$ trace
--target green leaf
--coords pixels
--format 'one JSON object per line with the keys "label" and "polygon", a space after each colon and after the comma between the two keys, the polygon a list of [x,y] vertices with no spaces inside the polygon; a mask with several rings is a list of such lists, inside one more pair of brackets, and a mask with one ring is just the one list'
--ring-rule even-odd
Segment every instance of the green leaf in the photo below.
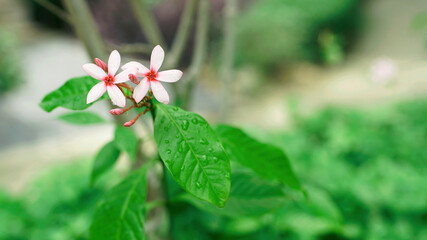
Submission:
{"label": "green leaf", "polygon": [[115,137],[114,141],[117,147],[121,150],[127,153],[129,157],[133,162],[134,159],[135,161],[138,142],[138,140],[133,130],[132,129],[121,126],[117,126],[115,133]]}
{"label": "green leaf", "polygon": [[89,240],[139,240],[146,239],[144,231],[144,210],[147,192],[146,185],[146,174],[148,167],[147,165],[130,175],[118,185],[105,194],[101,200],[95,211],[94,219],[90,228],[89,235]]}
{"label": "green leaf", "polygon": [[103,174],[110,169],[111,169],[117,160],[120,154],[120,151],[116,146],[114,142],[109,142],[101,148],[101,149],[98,153],[95,159],[94,164],[91,175],[91,184],[94,184],[97,179]]}
{"label": "green leaf", "polygon": [[217,215],[221,215],[236,218],[247,216],[255,216],[264,214],[272,211],[282,206],[286,202],[285,194],[281,186],[270,182],[261,178],[248,170],[239,169],[232,171],[231,180],[231,189],[229,198],[224,208],[218,208],[203,201],[201,201],[189,195],[184,196],[183,198],[202,210],[211,212]]}
{"label": "green leaf", "polygon": [[226,125],[217,125],[215,128],[217,134],[221,140],[231,160],[239,163],[242,165],[251,169],[263,178],[270,180],[277,180],[287,185],[292,188],[299,190],[302,190],[301,184],[293,171],[288,158],[284,152],[278,147],[268,144],[262,143],[250,137],[241,130],[237,128]]}
{"label": "green leaf", "polygon": [[[86,104],[87,95],[90,90],[95,84],[100,82],[89,76],[84,77],[79,77],[70,79],[66,83],[56,90],[53,91],[44,97],[39,106],[46,111],[50,112],[56,108],[61,107],[73,110],[83,110],[87,108],[92,104]],[[104,99],[108,96],[104,94],[100,99]]]}
{"label": "green leaf", "polygon": [[230,191],[230,162],[218,138],[206,120],[197,114],[191,112],[187,112],[179,108],[159,103],[155,105],[156,113],[154,127],[154,134],[160,155],[175,181],[188,192],[199,198],[210,202],[220,207],[224,207]]}
{"label": "green leaf", "polygon": [[90,112],[72,112],[74,113],[69,113],[61,115],[57,118],[71,124],[80,125],[84,125],[95,124],[104,123],[107,121],[106,120],[102,118],[102,117],[94,113]]}

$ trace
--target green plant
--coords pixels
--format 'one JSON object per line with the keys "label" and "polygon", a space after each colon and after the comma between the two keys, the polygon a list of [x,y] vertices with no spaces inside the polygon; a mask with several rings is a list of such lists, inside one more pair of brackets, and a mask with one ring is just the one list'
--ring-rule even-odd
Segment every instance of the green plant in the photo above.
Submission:
{"label": "green plant", "polygon": [[[245,138],[244,142],[250,142],[254,135],[257,139],[285,149],[295,161],[293,163],[309,194],[307,201],[291,192],[283,190],[279,182],[266,181],[253,171],[238,165],[238,160],[232,161],[231,190],[227,205],[222,210],[187,193],[176,183],[167,171],[165,177],[170,208],[171,239],[355,239],[426,239],[427,235],[424,226],[427,209],[424,185],[426,178],[425,152],[427,129],[425,118],[427,111],[427,100],[417,100],[384,107],[379,111],[329,108],[307,118],[297,117],[297,124],[291,131],[268,133],[249,129],[245,135],[231,135]],[[92,189],[89,184],[92,163],[87,159],[74,164],[50,169],[31,184],[30,188],[18,198],[11,197],[4,193],[0,194],[0,239],[88,239],[88,229],[97,203],[105,192],[121,180],[116,171],[106,171],[97,178]],[[230,131],[241,131],[225,126],[219,126],[219,132]],[[114,143],[107,143],[108,149],[114,150],[110,157],[115,158]],[[233,151],[232,145],[226,151]],[[243,154],[236,152],[236,156]]]}
{"label": "green plant", "polygon": [[[60,107],[80,112],[62,115],[60,119],[73,124],[87,124],[106,123],[102,118],[91,112],[81,111],[90,107],[93,102],[110,98],[113,104],[121,107],[110,110],[111,115],[120,116],[129,111],[138,114],[132,120],[125,122],[123,126],[117,125],[113,139],[102,148],[97,155],[92,169],[91,180],[92,185],[109,170],[114,167],[121,153],[126,153],[133,169],[123,180],[104,195],[96,208],[89,232],[89,239],[144,239],[158,235],[166,238],[172,231],[161,232],[161,222],[153,235],[145,232],[144,227],[148,215],[157,208],[162,207],[172,214],[175,208],[174,203],[191,204],[209,212],[236,217],[250,217],[271,212],[284,204],[286,197],[285,186],[298,191],[304,191],[293,171],[289,160],[282,150],[269,144],[262,143],[252,138],[236,127],[221,124],[213,128],[201,115],[168,105],[170,97],[159,81],[166,82],[177,82],[183,74],[177,69],[160,71],[164,56],[164,50],[158,45],[153,50],[149,69],[137,62],[130,62],[122,66],[123,71],[117,74],[121,58],[118,51],[112,51],[107,64],[99,59],[95,59],[96,64],[84,64],[83,68],[91,77],[72,78],[62,86],[46,95],[39,106],[48,112]],[[153,134],[158,153],[148,156],[138,143],[142,140],[129,127],[133,126],[139,118],[149,113],[154,126]],[[159,168],[164,172],[158,176],[164,184],[157,185],[156,189],[152,190],[163,194],[148,200],[151,179],[147,179],[147,174]],[[170,185],[175,185],[173,193],[169,189]],[[124,82],[131,80],[135,87]],[[260,163],[260,157],[266,160]],[[126,107],[127,102],[132,104]]]}

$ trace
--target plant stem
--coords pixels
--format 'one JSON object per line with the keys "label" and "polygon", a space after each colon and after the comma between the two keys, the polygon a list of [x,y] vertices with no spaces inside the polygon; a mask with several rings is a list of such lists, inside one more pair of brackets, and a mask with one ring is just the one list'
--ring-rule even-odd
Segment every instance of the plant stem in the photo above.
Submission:
{"label": "plant stem", "polygon": [[199,78],[201,74],[201,69],[205,60],[207,52],[208,31],[209,27],[210,0],[200,0],[199,2],[198,19],[196,29],[194,52],[191,64],[186,78],[187,80],[187,85],[183,97],[183,102],[182,106],[187,109],[189,108],[195,81],[195,80]]}
{"label": "plant stem", "polygon": [[98,29],[90,11],[89,7],[85,1],[86,0],[63,0],[64,5],[68,12],[72,20],[74,28],[78,37],[84,44],[89,55],[92,59],[96,58],[106,59],[107,55],[105,51],[105,44]]}
{"label": "plant stem", "polygon": [[188,39],[190,30],[192,25],[192,20],[194,16],[195,8],[198,0],[187,0],[186,6],[182,13],[179,25],[170,51],[169,56],[165,64],[166,68],[175,68],[179,61],[185,48],[185,45]]}
{"label": "plant stem", "polygon": [[114,44],[108,44],[108,50],[110,51],[114,49],[118,50],[120,53],[125,54],[140,53],[149,54],[153,48],[153,45],[151,44],[139,43],[135,43],[133,44],[122,44],[118,45]]}
{"label": "plant stem", "polygon": [[[188,39],[194,16],[196,4],[197,4],[199,0],[187,0],[185,8],[182,13],[180,21],[177,32],[173,42],[169,56],[165,63],[165,67],[168,69],[172,68],[176,68],[184,50]],[[172,86],[175,93],[175,102],[179,105],[182,101],[182,95],[180,91],[181,89],[174,83]]]}
{"label": "plant stem", "polygon": [[137,19],[140,26],[146,37],[151,44],[155,45],[159,44],[166,48],[166,45],[161,33],[160,29],[153,15],[144,0],[129,0],[130,3],[135,16]]}
{"label": "plant stem", "polygon": [[57,6],[51,2],[47,0],[35,0],[33,1],[37,3],[40,5],[45,8],[52,13],[65,22],[69,23],[67,24],[72,24],[72,21],[68,14],[61,9]]}
{"label": "plant stem", "polygon": [[222,49],[222,57],[220,73],[220,78],[222,81],[221,116],[221,120],[224,121],[226,120],[227,114],[229,108],[231,92],[232,92],[233,67],[234,63],[235,33],[235,18],[238,8],[238,0],[226,0],[225,5],[223,10],[224,22],[224,39]]}

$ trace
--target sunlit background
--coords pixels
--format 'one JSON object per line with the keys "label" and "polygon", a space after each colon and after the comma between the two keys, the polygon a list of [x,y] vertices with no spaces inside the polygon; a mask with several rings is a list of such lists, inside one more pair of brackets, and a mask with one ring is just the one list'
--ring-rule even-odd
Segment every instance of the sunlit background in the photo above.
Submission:
{"label": "sunlit background", "polygon": [[[194,209],[175,218],[179,223],[173,230],[177,240],[181,234],[190,232],[193,239],[357,239],[420,240],[427,238],[427,0],[241,0],[235,20],[236,42],[234,66],[229,91],[229,108],[223,109],[224,88],[220,73],[223,33],[222,11],[223,1],[212,0],[207,63],[202,67],[202,77],[197,80],[191,108],[213,123],[223,121],[242,126],[253,136],[283,148],[287,153],[297,173],[310,194],[310,200],[292,199],[277,213],[258,218],[230,219],[200,213]],[[57,119],[66,110],[58,109],[49,114],[37,106],[43,97],[72,77],[86,75],[80,66],[90,61],[85,49],[75,36],[70,26],[35,2],[27,0],[0,0],[0,240],[87,239],[87,232],[95,204],[104,191],[117,181],[120,171],[114,171],[97,186],[89,188],[88,181],[93,157],[101,146],[113,137],[113,125],[72,126]],[[89,0],[89,4],[101,32],[112,50],[116,45],[147,42],[126,0]],[[173,40],[185,0],[148,1],[168,45]],[[194,39],[190,38],[179,67],[185,68],[191,60]],[[97,103],[94,111],[109,119],[107,104]],[[122,54],[129,58],[147,58],[147,54]],[[60,7],[61,0],[49,0]]]}

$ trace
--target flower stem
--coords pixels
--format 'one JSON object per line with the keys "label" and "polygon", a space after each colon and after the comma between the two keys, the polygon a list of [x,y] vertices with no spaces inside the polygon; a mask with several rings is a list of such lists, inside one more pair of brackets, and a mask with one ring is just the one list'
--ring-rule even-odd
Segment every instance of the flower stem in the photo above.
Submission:
{"label": "flower stem", "polygon": [[182,13],[179,25],[170,51],[169,56],[165,64],[168,69],[177,67],[178,62],[181,57],[186,45],[185,45],[188,39],[194,15],[196,5],[199,0],[187,0],[185,7]]}
{"label": "flower stem", "polygon": [[120,83],[116,85],[120,86],[118,87],[122,87],[127,89],[132,92],[133,92],[134,89],[126,83]]}
{"label": "flower stem", "polygon": [[130,3],[135,16],[136,17],[141,28],[147,38],[151,44],[155,45],[159,44],[166,48],[165,42],[163,38],[159,27],[157,23],[154,18],[154,17],[146,3],[145,0],[129,0]]}
{"label": "flower stem", "polygon": [[201,69],[206,57],[208,36],[209,23],[210,1],[208,0],[200,0],[199,2],[198,17],[196,29],[196,37],[195,41],[194,52],[191,64],[186,78],[187,80],[187,85],[183,97],[183,101],[182,106],[187,109],[189,108],[190,104],[190,99],[192,98],[192,94],[195,82],[195,80],[199,78],[201,74]]}
{"label": "flower stem", "polygon": [[90,11],[89,7],[85,1],[86,0],[63,0],[64,5],[70,16],[72,20],[74,28],[78,37],[84,44],[89,55],[91,59],[97,58],[106,59],[107,55],[105,49],[105,44],[98,29]]}
{"label": "flower stem", "polygon": [[154,46],[151,44],[140,43],[124,44],[117,45],[115,44],[109,43],[108,46],[107,46],[110,51],[115,49],[119,51],[119,52],[123,54],[142,53],[147,54],[151,53],[152,50]]}
{"label": "flower stem", "polygon": [[223,11],[224,21],[224,37],[222,49],[222,57],[220,73],[220,78],[222,81],[222,85],[221,120],[225,121],[229,107],[232,88],[233,71],[234,59],[235,37],[235,18],[238,8],[238,0],[227,0],[224,7]]}

